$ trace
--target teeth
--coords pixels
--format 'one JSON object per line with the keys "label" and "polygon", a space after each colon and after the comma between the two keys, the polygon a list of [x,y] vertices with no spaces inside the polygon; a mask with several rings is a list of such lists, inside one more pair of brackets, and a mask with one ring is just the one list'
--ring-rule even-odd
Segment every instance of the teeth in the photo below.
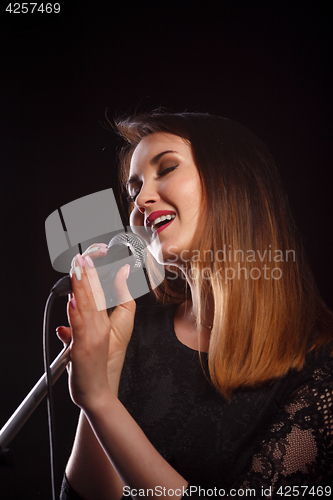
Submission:
{"label": "teeth", "polygon": [[171,220],[175,218],[175,214],[170,214],[172,215],[163,215],[155,219],[151,225],[151,228],[153,232],[156,231],[156,225],[166,220]]}

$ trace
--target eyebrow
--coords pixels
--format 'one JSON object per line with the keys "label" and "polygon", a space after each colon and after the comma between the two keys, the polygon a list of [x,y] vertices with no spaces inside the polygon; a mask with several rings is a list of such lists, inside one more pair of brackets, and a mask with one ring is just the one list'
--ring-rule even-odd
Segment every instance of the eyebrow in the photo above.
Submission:
{"label": "eyebrow", "polygon": [[[161,157],[162,157],[166,154],[171,153],[177,153],[177,151],[170,150],[166,150],[156,155],[151,159],[149,163],[153,166],[157,164]],[[126,183],[126,189],[128,189],[129,185],[134,182],[138,181],[139,177],[135,174],[136,175],[131,176]]]}

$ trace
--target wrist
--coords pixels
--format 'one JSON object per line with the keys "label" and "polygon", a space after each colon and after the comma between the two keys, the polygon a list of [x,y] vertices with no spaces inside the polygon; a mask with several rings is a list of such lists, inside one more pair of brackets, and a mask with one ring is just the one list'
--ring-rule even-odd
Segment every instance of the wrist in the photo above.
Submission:
{"label": "wrist", "polygon": [[89,399],[85,401],[81,408],[84,413],[89,420],[104,414],[106,411],[108,413],[118,399],[117,395],[111,386],[102,391],[98,394],[92,395]]}

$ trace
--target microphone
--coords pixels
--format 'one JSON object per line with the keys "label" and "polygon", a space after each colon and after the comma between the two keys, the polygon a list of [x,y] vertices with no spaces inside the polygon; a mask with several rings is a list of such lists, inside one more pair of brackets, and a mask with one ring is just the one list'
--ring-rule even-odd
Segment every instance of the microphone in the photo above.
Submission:
{"label": "microphone", "polygon": [[[125,258],[130,265],[130,272],[132,272],[143,267],[146,259],[146,244],[142,238],[132,233],[120,233],[113,237],[110,241],[108,245],[109,250],[107,254],[101,261],[96,263],[96,267],[103,287],[103,284],[111,283],[119,269],[124,265],[123,261]],[[50,291],[58,296],[63,296],[72,293],[71,280],[69,274],[56,282]],[[132,257],[129,261],[129,257]]]}

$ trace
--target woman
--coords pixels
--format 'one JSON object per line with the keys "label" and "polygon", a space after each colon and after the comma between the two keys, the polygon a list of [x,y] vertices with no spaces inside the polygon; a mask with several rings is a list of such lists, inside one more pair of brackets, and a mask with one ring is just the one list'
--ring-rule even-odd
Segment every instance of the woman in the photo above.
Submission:
{"label": "woman", "polygon": [[109,317],[105,311],[97,311],[89,283],[103,302],[103,297],[92,258],[102,257],[106,252],[106,244],[96,244],[83,257],[78,254],[72,280],[74,295],[67,310],[72,329],[60,327],[57,334],[65,342],[72,341],[69,375],[72,400],[82,409],[73,451],[67,466],[61,498],[119,499],[123,496],[175,497],[188,496],[246,496],[245,488],[250,488],[252,497],[280,497],[299,487],[299,493],[326,491],[332,471],[332,401],[333,385],[332,342],[332,314],[320,298],[301,248],[273,160],[264,144],[243,127],[231,121],[206,114],[172,114],[156,112],[117,121],[117,131],[128,141],[120,156],[122,176],[130,201],[130,226],[144,226],[147,241],[159,240],[160,254],[154,256],[166,265],[166,278],[156,293],[160,303],[136,309],[126,286],[127,266],[119,271],[114,284],[121,304]]}

